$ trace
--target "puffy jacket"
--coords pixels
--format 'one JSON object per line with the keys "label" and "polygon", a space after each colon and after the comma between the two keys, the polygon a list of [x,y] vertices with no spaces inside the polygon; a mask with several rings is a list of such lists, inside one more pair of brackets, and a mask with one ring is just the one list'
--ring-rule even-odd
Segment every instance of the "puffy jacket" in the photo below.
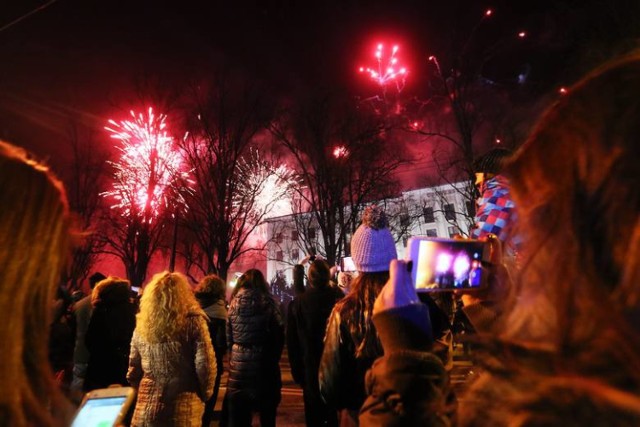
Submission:
{"label": "puffy jacket", "polygon": [[275,391],[279,392],[281,385],[279,362],[284,344],[284,326],[282,318],[274,300],[267,294],[255,289],[241,289],[232,300],[229,310],[229,315],[227,325],[227,344],[231,350],[229,376],[227,386],[227,393],[243,392],[253,396],[267,396]]}

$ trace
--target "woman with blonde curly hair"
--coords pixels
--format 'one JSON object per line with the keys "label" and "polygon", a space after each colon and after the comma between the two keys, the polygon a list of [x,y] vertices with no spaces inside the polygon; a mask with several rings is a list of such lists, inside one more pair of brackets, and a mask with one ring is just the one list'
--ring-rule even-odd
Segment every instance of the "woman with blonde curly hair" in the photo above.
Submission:
{"label": "woman with blonde curly hair", "polygon": [[48,360],[47,344],[51,319],[51,306],[62,269],[67,258],[70,238],[70,224],[68,206],[64,189],[60,181],[43,165],[31,159],[24,150],[0,141],[0,236],[0,317],[0,339],[3,345],[0,355],[0,425],[23,426],[30,425],[47,426],[62,425],[71,412],[71,407],[66,403],[55,382]]}
{"label": "woman with blonde curly hair", "polygon": [[145,288],[140,303],[140,310],[131,344],[128,378],[129,383],[138,389],[138,398],[131,426],[156,426],[161,425],[200,426],[205,402],[211,395],[217,368],[214,352],[208,332],[205,314],[198,304],[185,277],[178,273],[163,272],[155,275]]}

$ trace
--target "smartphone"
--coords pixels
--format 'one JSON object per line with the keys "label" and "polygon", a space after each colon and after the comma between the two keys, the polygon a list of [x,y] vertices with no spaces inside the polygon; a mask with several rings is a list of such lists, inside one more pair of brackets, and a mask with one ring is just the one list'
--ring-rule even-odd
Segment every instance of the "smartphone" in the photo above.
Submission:
{"label": "smartphone", "polygon": [[114,387],[110,388],[99,389],[86,393],[78,411],[72,423],[72,427],[104,427],[120,425],[124,422],[135,396],[135,389],[131,387]]}
{"label": "smartphone", "polygon": [[340,265],[342,273],[343,272],[355,272],[356,270],[355,264],[353,261],[352,257],[343,257],[341,260],[341,265]]}
{"label": "smartphone", "polygon": [[414,236],[409,239],[407,249],[407,259],[413,262],[411,276],[417,292],[434,292],[464,290],[478,290],[487,286],[487,274],[481,265],[489,261],[489,247],[484,241],[474,240],[463,240],[435,238],[424,236]]}

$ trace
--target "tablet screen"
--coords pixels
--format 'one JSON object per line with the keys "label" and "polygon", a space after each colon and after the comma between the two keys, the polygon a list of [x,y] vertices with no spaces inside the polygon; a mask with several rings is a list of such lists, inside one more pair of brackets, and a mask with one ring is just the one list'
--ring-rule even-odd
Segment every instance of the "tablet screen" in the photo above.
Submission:
{"label": "tablet screen", "polygon": [[122,407],[126,400],[126,396],[115,396],[117,397],[94,398],[86,400],[80,411],[74,420],[72,427],[111,427],[117,419]]}

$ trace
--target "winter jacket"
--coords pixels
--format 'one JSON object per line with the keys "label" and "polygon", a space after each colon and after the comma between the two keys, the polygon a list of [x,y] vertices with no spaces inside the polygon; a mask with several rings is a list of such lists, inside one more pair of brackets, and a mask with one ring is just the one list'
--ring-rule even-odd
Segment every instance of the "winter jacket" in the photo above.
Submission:
{"label": "winter jacket", "polygon": [[331,287],[327,286],[322,288],[309,287],[305,293],[301,294],[293,300],[289,307],[289,313],[287,321],[287,345],[289,360],[294,381],[304,387],[318,388],[318,371],[323,350],[323,341],[328,319],[335,304],[341,297]]}
{"label": "winter jacket", "polygon": [[241,392],[253,398],[270,397],[275,394],[279,395],[282,384],[279,363],[284,344],[284,326],[281,315],[274,300],[267,294],[255,289],[241,289],[231,301],[227,326],[227,343],[230,349],[230,364],[227,392],[231,394]]}
{"label": "winter jacket", "polygon": [[[226,331],[227,311],[225,302],[222,298],[212,302],[198,297],[196,293],[196,297],[208,318],[208,326],[211,339],[217,357],[220,361],[227,351]],[[218,366],[218,370],[222,371],[222,366]]]}
{"label": "winter jacket", "polygon": [[204,403],[211,395],[217,368],[214,352],[204,316],[197,314],[193,314],[188,317],[184,330],[173,341],[154,343],[147,342],[136,331],[133,336],[127,378],[130,384],[138,389],[137,401],[131,425],[136,426],[200,426],[204,409]]}
{"label": "winter jacket", "polygon": [[[356,412],[365,400],[365,392],[364,381],[366,372],[371,366],[376,358],[381,357],[383,352],[380,343],[376,341],[375,346],[356,358],[356,350],[363,337],[351,334],[349,324],[356,322],[362,314],[356,312],[352,301],[347,297],[335,305],[330,317],[326,332],[323,352],[319,370],[319,382],[320,392],[326,403],[338,409],[348,409]],[[375,328],[372,323],[371,327],[375,334]]]}
{"label": "winter jacket", "polygon": [[362,426],[427,426],[442,427],[450,425],[455,407],[454,397],[450,390],[448,375],[441,358],[431,352],[433,339],[427,306],[419,303],[384,311],[375,315],[373,319],[385,351],[384,356],[376,360],[366,377],[366,386],[367,398],[361,409],[359,420]]}
{"label": "winter jacket", "polygon": [[85,391],[108,387],[113,384],[126,385],[126,375],[128,367],[130,346],[131,340],[136,323],[136,307],[129,299],[128,290],[123,288],[123,292],[117,294],[113,293],[102,298],[93,309],[85,337],[85,344],[89,354],[89,358],[84,385]]}

